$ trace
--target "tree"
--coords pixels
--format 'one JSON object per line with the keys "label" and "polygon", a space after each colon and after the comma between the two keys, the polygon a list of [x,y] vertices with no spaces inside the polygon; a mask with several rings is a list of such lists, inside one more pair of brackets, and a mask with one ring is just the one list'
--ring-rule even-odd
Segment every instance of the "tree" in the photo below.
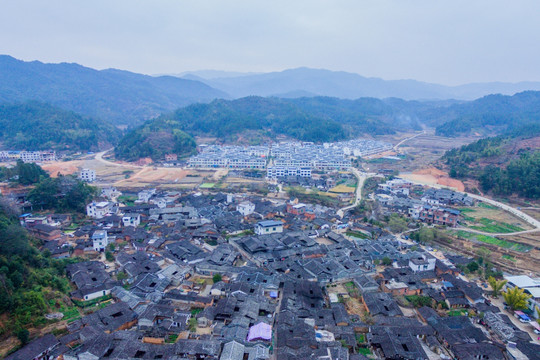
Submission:
{"label": "tree", "polygon": [[213,282],[216,283],[222,281],[222,277],[221,274],[217,273],[213,275]]}
{"label": "tree", "polygon": [[189,330],[191,332],[195,332],[197,328],[197,320],[194,316],[190,317],[188,324]]}
{"label": "tree", "polygon": [[381,263],[384,265],[388,266],[392,264],[392,260],[388,257],[385,257],[383,258]]}
{"label": "tree", "polygon": [[488,282],[492,288],[493,292],[493,294],[492,292],[494,298],[497,298],[500,293],[500,292],[504,286],[507,282],[507,280],[498,280],[492,276],[488,278]]}
{"label": "tree", "polygon": [[477,262],[475,261],[473,261],[468,264],[467,265],[467,269],[472,273],[473,273],[479,269],[479,266]]}
{"label": "tree", "polygon": [[112,262],[116,261],[114,256],[110,251],[106,251],[105,253],[105,257],[107,261]]}
{"label": "tree", "polygon": [[393,213],[390,217],[388,224],[389,227],[392,232],[397,233],[405,231],[408,227],[407,225],[407,221],[398,215]]}
{"label": "tree", "polygon": [[423,244],[430,243],[435,239],[435,233],[434,229],[426,227],[422,227],[418,232],[418,241]]}
{"label": "tree", "polygon": [[24,328],[21,328],[16,331],[16,335],[17,337],[20,341],[22,345],[28,344],[27,343],[29,339],[29,332],[28,330]]}
{"label": "tree", "polygon": [[512,310],[521,310],[527,308],[527,300],[533,296],[528,294],[524,293],[524,290],[517,287],[513,287],[502,293],[505,301]]}

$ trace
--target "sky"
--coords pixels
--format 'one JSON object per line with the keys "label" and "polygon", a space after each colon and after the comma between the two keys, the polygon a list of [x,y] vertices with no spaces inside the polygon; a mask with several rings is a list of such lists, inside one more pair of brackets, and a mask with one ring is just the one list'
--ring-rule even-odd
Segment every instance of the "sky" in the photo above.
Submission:
{"label": "sky", "polygon": [[514,82],[523,81],[540,81],[540,0],[291,0],[191,0],[0,0],[0,53],[24,60],[38,60],[44,62],[74,62],[97,69],[115,68],[148,74],[180,73],[193,70],[210,69],[247,72],[267,72],[299,67],[323,68],[331,70],[354,72],[364,76],[388,79],[412,79],[449,85],[494,81]]}

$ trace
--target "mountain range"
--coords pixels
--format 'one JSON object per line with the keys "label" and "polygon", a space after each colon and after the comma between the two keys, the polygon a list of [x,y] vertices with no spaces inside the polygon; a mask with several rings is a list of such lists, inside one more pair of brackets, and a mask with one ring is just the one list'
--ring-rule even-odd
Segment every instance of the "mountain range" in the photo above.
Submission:
{"label": "mountain range", "polygon": [[365,77],[354,73],[307,68],[303,67],[295,69],[259,74],[245,74],[204,71],[185,74],[183,78],[200,81],[214,88],[225,92],[234,98],[249,96],[301,97],[324,96],[352,99],[363,97],[388,98],[395,97],[407,100],[440,100],[445,99],[472,100],[490,94],[504,94],[509,95],[528,90],[540,90],[540,82],[530,82],[508,83],[501,82],[475,83],[456,86],[448,86],[411,80],[384,80],[379,78]]}
{"label": "mountain range", "polygon": [[217,98],[228,97],[228,95],[201,82],[169,76],[154,77],[115,69],[97,70],[71,63],[47,64],[38,61],[26,62],[4,55],[0,57],[0,102],[10,103],[34,100],[45,102],[92,117],[101,119],[117,125],[136,125],[165,112],[196,102],[205,102]]}
{"label": "mountain range", "polygon": [[12,103],[33,100],[44,102],[116,125],[136,126],[151,118],[194,103],[207,103],[215,99],[233,99],[250,96],[289,98],[301,98],[319,96],[352,99],[367,97],[383,99],[392,97],[407,100],[470,100],[490,94],[512,94],[526,90],[540,90],[540,82],[502,83],[481,83],[456,86],[447,86],[410,80],[388,80],[364,77],[353,73],[305,68],[258,74],[207,70],[183,73],[177,76],[151,76],[115,69],[97,70],[72,63],[47,64],[37,61],[25,62],[6,55],[0,55],[0,103]]}

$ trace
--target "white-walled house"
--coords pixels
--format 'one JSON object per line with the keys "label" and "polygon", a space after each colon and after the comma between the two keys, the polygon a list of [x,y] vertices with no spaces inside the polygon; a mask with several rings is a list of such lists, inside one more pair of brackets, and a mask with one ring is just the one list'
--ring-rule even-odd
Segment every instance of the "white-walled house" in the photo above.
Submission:
{"label": "white-walled house", "polygon": [[92,234],[93,249],[98,252],[103,252],[106,248],[108,245],[108,236],[106,231],[104,230],[97,230]]}
{"label": "white-walled house", "polygon": [[96,179],[96,174],[95,170],[84,168],[86,169],[82,169],[79,175],[79,178],[84,181],[87,182],[94,182]]}
{"label": "white-walled house", "polygon": [[140,214],[132,213],[126,213],[122,218],[123,226],[125,227],[129,226],[138,227],[140,223]]}
{"label": "white-walled house", "polygon": [[153,189],[149,189],[143,190],[138,193],[138,200],[135,201],[138,203],[148,203],[152,196],[156,193],[156,189],[155,188]]}
{"label": "white-walled house", "polygon": [[114,213],[115,204],[111,202],[103,201],[101,202],[93,202],[87,205],[86,210],[87,212],[87,216],[97,219],[100,219],[104,217],[108,214],[110,213]]}
{"label": "white-walled house", "polygon": [[262,235],[276,233],[282,233],[283,231],[283,223],[280,221],[270,220],[266,220],[264,221],[258,222],[255,227],[255,233],[258,235]]}
{"label": "white-walled house", "polygon": [[255,204],[249,201],[245,201],[240,203],[236,206],[236,210],[241,214],[244,216],[247,216],[253,214],[255,210]]}
{"label": "white-walled house", "polygon": [[418,256],[409,259],[409,266],[414,272],[427,271],[431,271],[435,269],[436,258],[431,255],[426,253],[423,253]]}

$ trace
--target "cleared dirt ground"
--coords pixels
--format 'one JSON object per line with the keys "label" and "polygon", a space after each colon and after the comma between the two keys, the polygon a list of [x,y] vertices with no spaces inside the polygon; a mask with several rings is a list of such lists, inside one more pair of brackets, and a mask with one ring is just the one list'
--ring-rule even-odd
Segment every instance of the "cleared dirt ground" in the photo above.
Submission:
{"label": "cleared dirt ground", "polygon": [[400,174],[400,177],[411,180],[420,182],[429,185],[440,185],[452,188],[459,191],[464,191],[465,187],[463,183],[458,180],[450,178],[447,173],[438,169],[431,167],[419,170],[409,173],[404,173]]}

